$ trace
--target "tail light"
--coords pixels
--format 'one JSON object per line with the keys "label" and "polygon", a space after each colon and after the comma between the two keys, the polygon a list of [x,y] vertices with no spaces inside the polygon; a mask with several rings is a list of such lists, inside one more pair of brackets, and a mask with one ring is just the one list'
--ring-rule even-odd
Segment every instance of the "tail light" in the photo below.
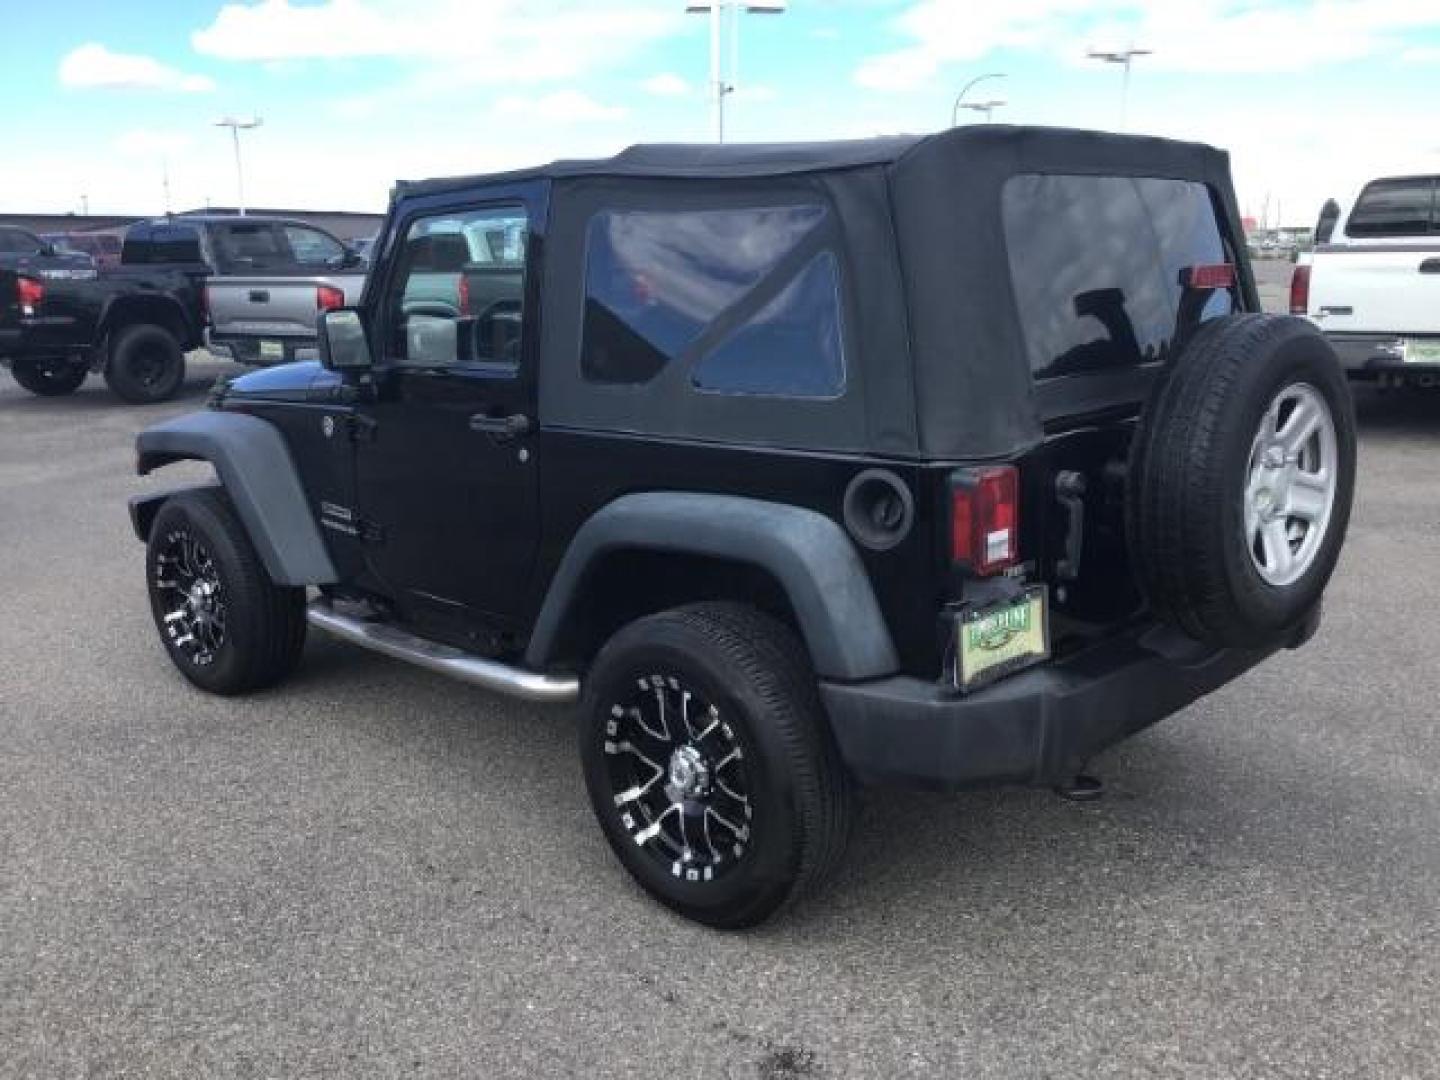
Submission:
{"label": "tail light", "polygon": [[1309,307],[1310,282],[1312,266],[1301,264],[1295,266],[1292,275],[1290,286],[1289,310],[1292,315],[1305,315]]}
{"label": "tail light", "polygon": [[470,315],[470,288],[468,276],[461,274],[458,280],[457,289],[457,297],[459,317],[467,319]]}
{"label": "tail light", "polygon": [[16,276],[16,290],[17,300],[24,314],[28,315],[33,314],[35,308],[43,301],[45,289],[41,281],[24,276]]}
{"label": "tail light", "polygon": [[316,294],[317,311],[322,312],[343,307],[345,303],[345,296],[342,289],[333,286],[321,284],[317,287]]}
{"label": "tail light", "polygon": [[1221,264],[1198,265],[1187,267],[1181,272],[1181,283],[1183,287],[1200,290],[1231,288],[1236,284],[1236,269],[1233,263],[1219,263]]}
{"label": "tail light", "polygon": [[990,575],[1015,564],[1019,559],[1018,471],[1013,465],[957,470],[951,477],[951,554],[953,562],[981,576]]}

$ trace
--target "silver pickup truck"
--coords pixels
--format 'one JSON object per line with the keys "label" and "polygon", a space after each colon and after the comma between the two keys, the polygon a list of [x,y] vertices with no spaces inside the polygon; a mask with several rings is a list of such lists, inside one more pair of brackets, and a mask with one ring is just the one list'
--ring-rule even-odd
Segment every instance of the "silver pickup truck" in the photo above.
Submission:
{"label": "silver pickup truck", "polygon": [[332,235],[301,221],[267,216],[185,215],[136,223],[126,234],[121,259],[123,265],[159,265],[188,268],[202,278],[207,345],[214,352],[244,364],[267,365],[315,356],[316,317],[320,311],[357,303],[365,280],[364,259]]}

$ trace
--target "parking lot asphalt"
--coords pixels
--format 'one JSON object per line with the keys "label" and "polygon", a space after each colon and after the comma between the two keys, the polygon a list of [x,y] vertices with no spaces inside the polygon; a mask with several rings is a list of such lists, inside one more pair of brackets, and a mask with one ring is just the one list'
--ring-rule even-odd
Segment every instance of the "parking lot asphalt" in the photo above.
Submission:
{"label": "parking lot asphalt", "polygon": [[197,405],[222,364],[194,364],[182,401],[148,409],[122,406],[96,378],[70,399],[34,399],[0,375],[0,1077],[1093,1077],[1419,1077],[1440,1075],[1440,663],[1440,396],[1361,395],[1361,478],[1354,521],[1319,636],[1094,762],[1109,794],[1083,806],[1034,790],[941,795],[871,792],[845,870],[829,892],[752,933],[711,933],[664,913],[628,882],[590,819],[568,714],[524,707],[313,635],[299,676],[280,689],[237,701],[201,696],[172,669],[153,631],[124,499],[150,483],[133,477],[131,436],[145,424]]}

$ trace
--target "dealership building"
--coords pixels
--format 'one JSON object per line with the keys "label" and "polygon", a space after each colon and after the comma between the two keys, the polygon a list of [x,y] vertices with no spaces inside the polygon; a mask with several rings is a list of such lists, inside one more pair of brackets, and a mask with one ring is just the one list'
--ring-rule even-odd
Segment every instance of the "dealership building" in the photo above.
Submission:
{"label": "dealership building", "polygon": [[[20,227],[36,234],[80,233],[121,235],[134,222],[150,219],[151,215],[109,215],[0,213],[0,226]],[[311,224],[347,242],[376,235],[384,218],[384,214],[344,211],[259,208],[246,209],[247,215],[284,217]],[[178,212],[167,216],[180,217],[201,214],[236,214],[235,208],[208,207]]]}

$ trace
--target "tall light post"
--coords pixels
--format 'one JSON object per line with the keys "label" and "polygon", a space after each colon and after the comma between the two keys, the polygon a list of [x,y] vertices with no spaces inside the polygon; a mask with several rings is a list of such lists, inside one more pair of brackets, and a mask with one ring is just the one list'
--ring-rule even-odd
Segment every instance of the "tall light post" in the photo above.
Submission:
{"label": "tall light post", "polygon": [[[787,8],[786,0],[698,0],[686,4],[686,13],[708,15],[710,22],[710,69],[709,92],[712,103],[712,114],[716,142],[724,143],[724,124],[725,96],[735,91],[738,77],[739,43],[739,23],[741,14],[783,14]],[[728,80],[722,71],[721,62],[722,13],[728,9],[730,17],[730,70]]]}
{"label": "tall light post", "polygon": [[258,115],[247,119],[241,119],[231,116],[226,116],[214,121],[215,126],[230,128],[232,133],[237,179],[237,209],[240,216],[245,215],[245,204],[242,161],[239,134],[239,130],[249,130],[260,127],[263,121]]}
{"label": "tall light post", "polygon": [[962,103],[959,107],[968,110],[984,114],[985,123],[990,123],[994,109],[1006,105],[1006,101],[998,99]]}
{"label": "tall light post", "polygon": [[1007,77],[1007,73],[994,72],[977,76],[965,84],[957,95],[952,108],[952,127],[957,126],[959,110],[964,107],[963,102],[966,93],[982,81]]}
{"label": "tall light post", "polygon": [[1151,55],[1153,50],[1132,47],[1126,49],[1110,51],[1090,49],[1087,53],[1087,57],[1107,63],[1122,65],[1123,69],[1120,130],[1125,130],[1127,125],[1128,95],[1132,62],[1135,57]]}

